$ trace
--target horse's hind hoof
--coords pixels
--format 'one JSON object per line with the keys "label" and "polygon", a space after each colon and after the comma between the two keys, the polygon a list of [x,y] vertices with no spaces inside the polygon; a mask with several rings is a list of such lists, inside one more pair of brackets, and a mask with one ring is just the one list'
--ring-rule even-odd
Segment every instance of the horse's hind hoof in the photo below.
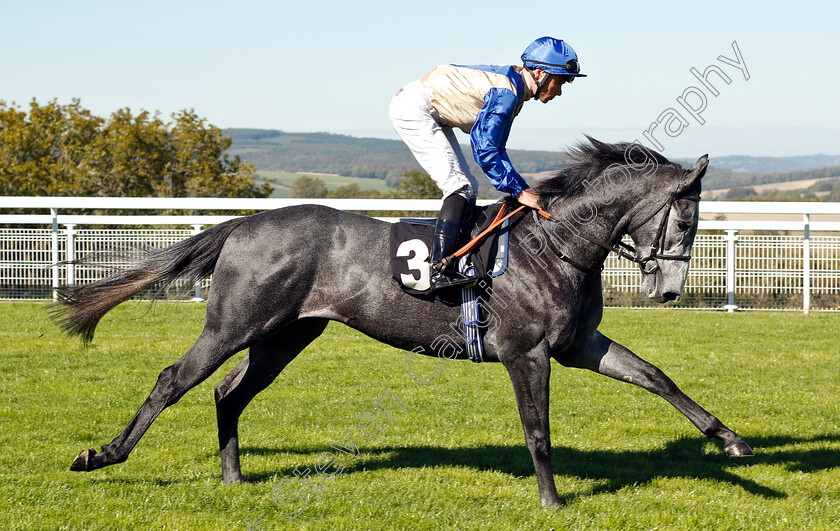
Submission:
{"label": "horse's hind hoof", "polygon": [[93,457],[97,452],[93,449],[87,449],[79,453],[72,463],[70,469],[72,471],[88,471],[93,470]]}
{"label": "horse's hind hoof", "polygon": [[741,441],[741,442],[732,443],[724,448],[726,455],[733,457],[752,457],[756,455],[749,445],[745,442]]}

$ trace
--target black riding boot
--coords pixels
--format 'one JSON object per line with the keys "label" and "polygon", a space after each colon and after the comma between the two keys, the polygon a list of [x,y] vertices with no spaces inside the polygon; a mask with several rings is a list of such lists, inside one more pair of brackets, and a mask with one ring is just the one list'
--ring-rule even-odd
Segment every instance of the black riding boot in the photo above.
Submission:
{"label": "black riding boot", "polygon": [[458,194],[452,194],[444,200],[436,225],[433,242],[434,246],[431,259],[431,286],[433,290],[451,286],[462,285],[474,282],[475,278],[466,276],[457,272],[455,264],[444,265],[441,260],[454,252],[460,230],[461,221],[467,201],[464,197]]}

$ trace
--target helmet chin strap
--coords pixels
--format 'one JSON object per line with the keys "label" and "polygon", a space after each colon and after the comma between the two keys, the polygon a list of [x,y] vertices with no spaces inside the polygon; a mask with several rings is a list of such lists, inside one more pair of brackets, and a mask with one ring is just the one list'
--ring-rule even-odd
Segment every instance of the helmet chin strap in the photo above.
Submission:
{"label": "helmet chin strap", "polygon": [[538,80],[535,71],[525,66],[522,67],[531,75],[537,85],[537,88],[534,94],[534,97],[537,98],[539,93],[548,80],[549,76],[547,72],[543,71],[543,75],[542,79]]}

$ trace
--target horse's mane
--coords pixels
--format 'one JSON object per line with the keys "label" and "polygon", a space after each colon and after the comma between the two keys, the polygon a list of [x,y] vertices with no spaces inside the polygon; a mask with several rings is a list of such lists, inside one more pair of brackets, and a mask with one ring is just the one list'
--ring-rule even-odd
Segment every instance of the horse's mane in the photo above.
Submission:
{"label": "horse's mane", "polygon": [[536,190],[540,196],[549,197],[566,197],[575,196],[586,192],[584,182],[590,182],[608,167],[615,164],[622,165],[642,165],[654,163],[660,166],[673,164],[665,157],[638,144],[624,142],[612,144],[605,143],[586,135],[588,142],[582,141],[572,148],[563,152],[563,157],[568,161],[564,167],[555,172],[553,176],[538,184]]}

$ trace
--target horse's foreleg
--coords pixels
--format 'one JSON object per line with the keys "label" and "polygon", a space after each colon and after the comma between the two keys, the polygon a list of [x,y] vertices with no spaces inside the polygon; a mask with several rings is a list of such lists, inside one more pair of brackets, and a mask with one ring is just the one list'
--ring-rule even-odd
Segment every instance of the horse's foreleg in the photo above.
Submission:
{"label": "horse's foreleg", "polygon": [[280,373],[307,345],[321,334],[329,321],[318,319],[306,319],[290,325],[274,336],[250,347],[248,355],[215,387],[215,394],[223,481],[228,485],[245,480],[241,471],[239,455],[238,424],[241,413],[254,397],[272,383]]}
{"label": "horse's foreleg", "polygon": [[112,442],[102,447],[101,453],[91,449],[82,451],[71,464],[71,471],[89,471],[125,461],[129,454],[152,423],[165,408],[176,403],[185,393],[211,375],[223,362],[240,349],[240,344],[233,347],[222,345],[204,331],[193,347],[180,359],[172,365],[162,370],[151,393],[126,427]]}
{"label": "horse's foreleg", "polygon": [[700,406],[679,389],[674,382],[659,369],[636,355],[628,349],[596,331],[580,339],[571,352],[561,354],[557,359],[562,365],[586,368],[615,379],[639,386],[662,397],[685,416],[707,437],[717,439],[723,442],[726,454],[732,456],[751,456],[755,454],[742,437],[724,425],[720,420]]}
{"label": "horse's foreleg", "polygon": [[511,379],[525,435],[526,443],[533,460],[541,501],[544,505],[555,506],[564,505],[557,493],[551,463],[551,449],[549,425],[549,392],[550,358],[543,350],[535,350],[521,356],[515,356],[508,360],[503,360]]}

